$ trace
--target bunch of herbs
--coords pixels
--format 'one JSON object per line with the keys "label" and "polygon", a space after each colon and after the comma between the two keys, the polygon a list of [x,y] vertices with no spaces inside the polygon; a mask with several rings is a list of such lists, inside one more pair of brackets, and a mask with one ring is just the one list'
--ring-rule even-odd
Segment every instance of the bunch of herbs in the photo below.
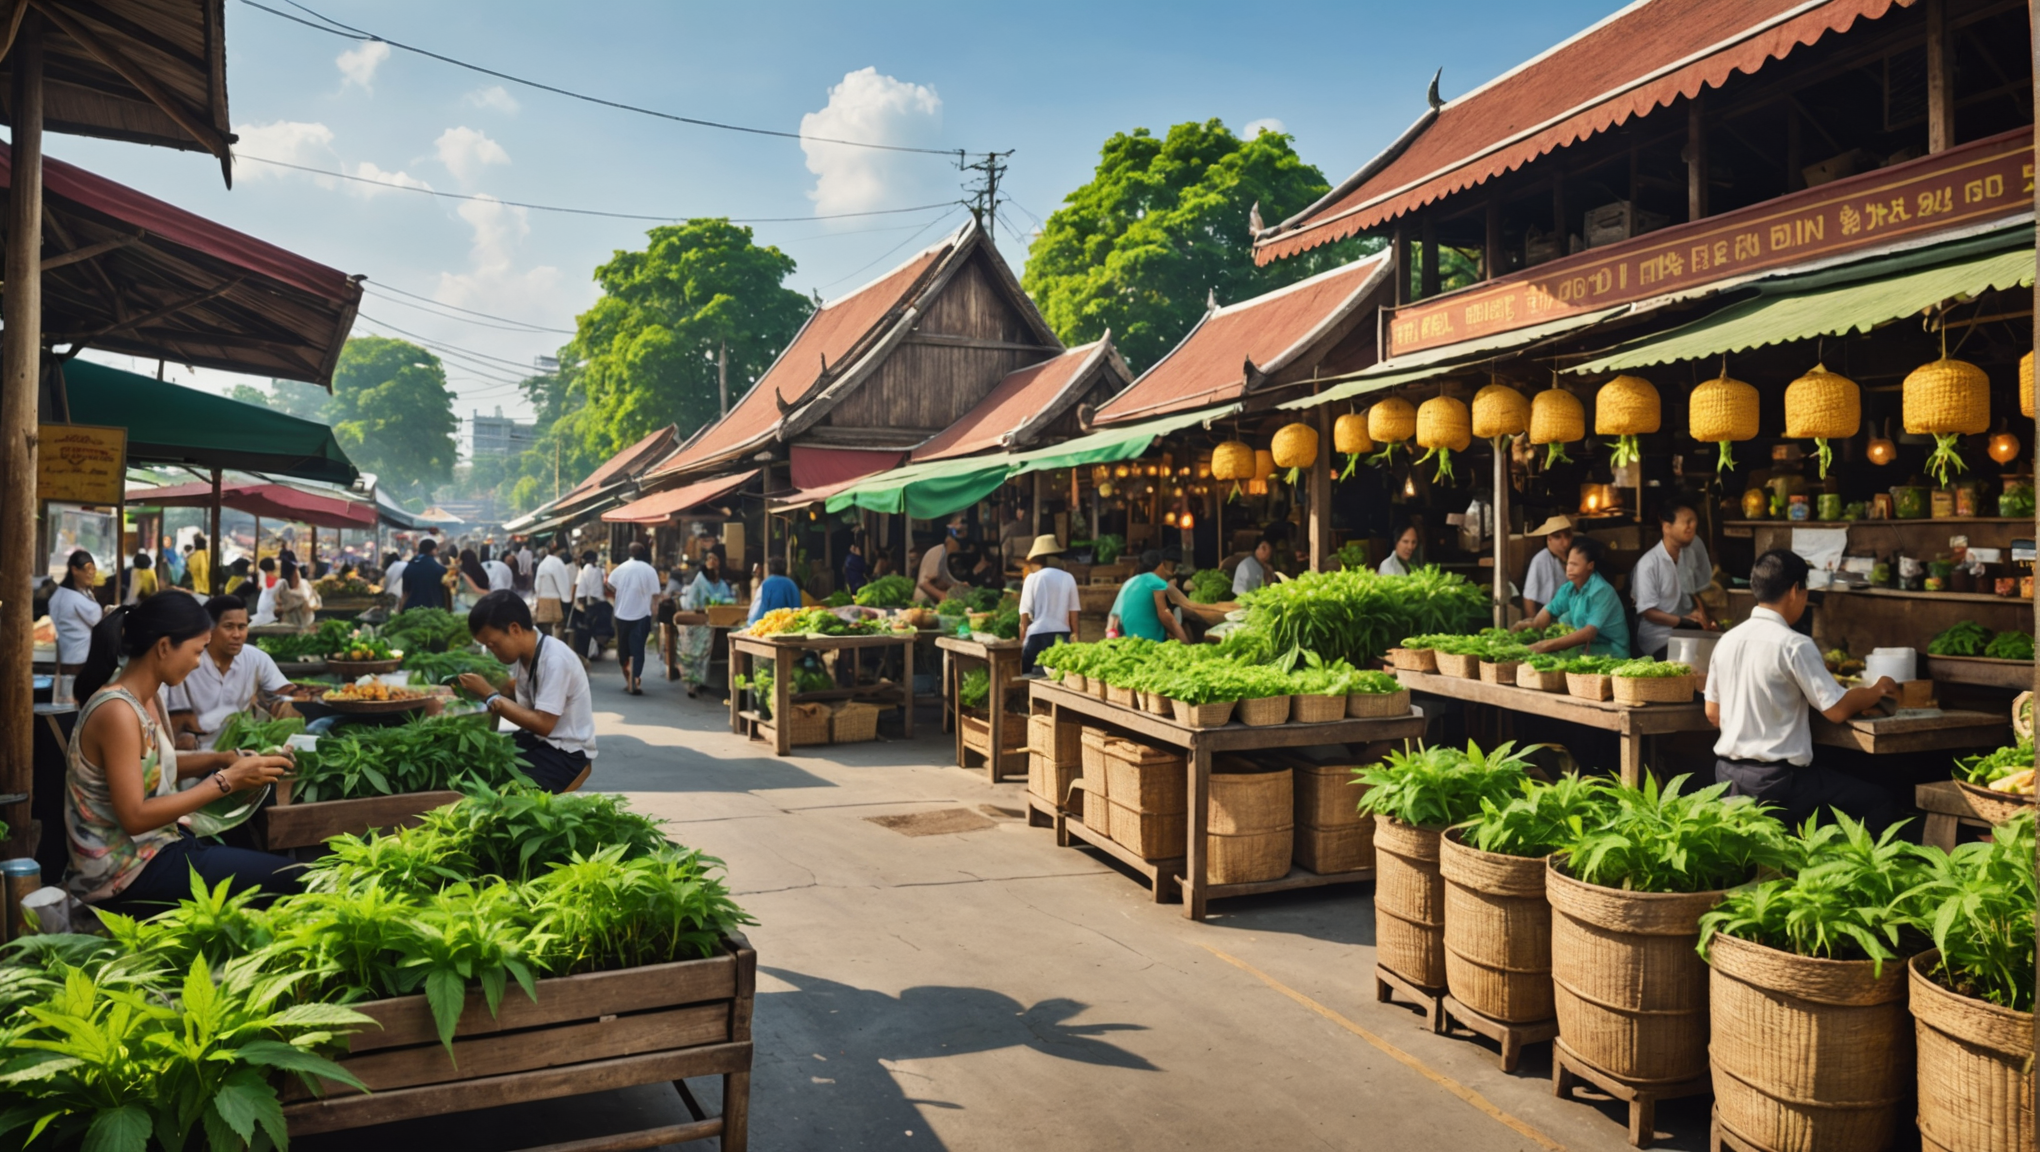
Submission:
{"label": "bunch of herbs", "polygon": [[1504,802],[1518,793],[1526,779],[1527,762],[1515,750],[1513,742],[1506,742],[1487,752],[1471,741],[1464,751],[1442,745],[1390,752],[1382,762],[1355,770],[1367,790],[1359,802],[1359,811],[1421,827],[1439,830],[1480,815],[1486,802]]}
{"label": "bunch of herbs", "polygon": [[1615,787],[1607,805],[1559,845],[1567,872],[1579,881],[1610,888],[1657,893],[1689,893],[1721,889],[1748,882],[1760,867],[1780,867],[1790,862],[1786,831],[1768,809],[1750,800],[1723,798],[1728,786],[1720,783],[1689,793],[1683,790],[1689,776],[1675,777],[1662,791],[1647,773],[1641,788]]}
{"label": "bunch of herbs", "polygon": [[1891,826],[1874,836],[1865,825],[1838,813],[1836,823],[1817,824],[1810,818],[1797,837],[1786,842],[1786,877],[1755,882],[1730,890],[1721,904],[1701,918],[1698,948],[1704,959],[1717,932],[1797,955],[1827,959],[1869,960],[1880,975],[1884,962],[1919,949],[1906,947],[1908,931],[1916,917],[1917,886],[1926,880],[1932,858],[1899,837],[1902,825]]}

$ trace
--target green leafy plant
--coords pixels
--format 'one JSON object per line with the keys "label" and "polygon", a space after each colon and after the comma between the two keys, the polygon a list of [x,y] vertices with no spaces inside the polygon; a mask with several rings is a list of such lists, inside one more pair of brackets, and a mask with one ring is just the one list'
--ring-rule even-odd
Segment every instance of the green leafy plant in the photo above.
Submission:
{"label": "green leafy plant", "polygon": [[214,742],[215,747],[222,750],[243,749],[263,749],[284,744],[291,736],[303,733],[306,721],[297,717],[269,719],[248,711],[232,713],[221,725]]}
{"label": "green leafy plant", "polygon": [[1871,834],[1865,825],[1839,814],[1837,823],[1817,824],[1811,818],[1796,837],[1786,843],[1789,876],[1745,885],[1730,890],[1720,905],[1700,919],[1699,953],[1706,958],[1711,940],[1718,932],[1798,955],[1829,959],[1870,960],[1881,975],[1883,962],[1899,957],[1917,898],[1908,894],[1927,878],[1929,858],[1899,837],[1901,825],[1888,826],[1881,836]]}
{"label": "green leafy plant", "polygon": [[1974,622],[1965,620],[1957,623],[1935,637],[1929,642],[1928,651],[1930,655],[1975,656],[1980,655],[1990,641],[1992,633]]}
{"label": "green leafy plant", "polygon": [[1662,791],[1648,774],[1641,788],[1613,788],[1610,805],[1559,846],[1567,872],[1584,883],[1626,890],[1673,893],[1708,891],[1747,882],[1760,866],[1778,867],[1790,861],[1784,827],[1762,806],[1744,799],[1723,799],[1728,786],[1719,783],[1688,794],[1682,790],[1689,777],[1677,776]]}
{"label": "green leafy plant", "polygon": [[853,600],[859,606],[883,608],[897,608],[904,607],[911,603],[915,589],[914,581],[905,575],[889,574],[872,580],[859,589]]}
{"label": "green leafy plant", "polygon": [[2019,1011],[2034,1011],[2035,821],[2029,813],[1993,828],[1990,840],[1960,844],[1951,854],[1923,848],[1928,862],[1928,877],[1908,895],[1917,927],[1928,933],[1941,953],[1932,977],[1956,992]]}
{"label": "green leafy plant", "polygon": [[2014,630],[2001,632],[1993,636],[1984,649],[1984,655],[1992,658],[2027,661],[2033,660],[2035,647],[2033,634],[2027,632]]}
{"label": "green leafy plant", "polygon": [[1232,584],[1221,568],[1199,569],[1190,576],[1189,583],[1189,598],[1198,603],[1222,603],[1232,598]]}
{"label": "green leafy plant", "polygon": [[826,607],[833,608],[843,607],[853,605],[856,595],[847,589],[838,589],[830,594],[823,602]]}
{"label": "green leafy plant", "polygon": [[1959,451],[1960,433],[1938,433],[1934,435],[1935,445],[1925,464],[1925,470],[1933,474],[1939,485],[1945,488],[1948,484],[1951,472],[1957,474],[1967,471],[1967,466]]}
{"label": "green leafy plant", "polygon": [[1529,858],[1546,857],[1580,833],[1588,822],[1598,819],[1612,801],[1613,788],[1607,781],[1569,772],[1550,785],[1524,778],[1516,795],[1500,798],[1482,796],[1479,815],[1466,824],[1466,841],[1482,851]]}
{"label": "green leafy plant", "polygon": [[2001,747],[1989,753],[1957,758],[1955,762],[1956,771],[1962,778],[1979,785],[1990,785],[2001,779],[2035,767],[2035,746],[2031,740],[2021,740],[2012,745]]}
{"label": "green leafy plant", "polygon": [[1385,694],[1401,691],[1403,687],[1399,679],[1390,673],[1371,670],[1362,670],[1354,673],[1348,687],[1348,693]]}
{"label": "green leafy plant", "polygon": [[306,802],[497,785],[529,781],[522,769],[526,766],[512,738],[458,716],[415,717],[403,724],[386,727],[349,727],[320,737],[315,750],[298,753],[294,798]]}
{"label": "green leafy plant", "polygon": [[1660,662],[1648,657],[1620,662],[1608,673],[1615,677],[1629,679],[1653,679],[1691,676],[1693,671],[1690,665],[1677,662]]}
{"label": "green leafy plant", "polygon": [[962,707],[973,709],[983,707],[990,694],[990,678],[987,670],[983,668],[973,668],[964,674],[958,686],[958,702]]}
{"label": "green leafy plant", "polygon": [[1586,675],[1610,675],[1618,668],[1630,662],[1624,658],[1618,657],[1584,654],[1571,657],[1564,662],[1563,667],[1566,672]]}
{"label": "green leafy plant", "polygon": [[378,629],[380,635],[392,644],[408,653],[424,651],[441,652],[467,647],[472,641],[465,618],[443,608],[412,608],[396,614]]}
{"label": "green leafy plant", "polygon": [[287,662],[301,661],[314,657],[330,656],[344,649],[355,631],[355,625],[343,620],[328,620],[321,622],[312,632],[293,635],[256,637],[255,645],[276,660]]}
{"label": "green leafy plant", "polygon": [[1470,741],[1465,751],[1443,746],[1427,746],[1412,751],[1392,750],[1382,762],[1355,770],[1360,782],[1369,788],[1359,802],[1360,811],[1401,821],[1406,824],[1439,829],[1466,821],[1482,812],[1485,801],[1503,802],[1516,795],[1526,780],[1527,763],[1508,741],[1487,752]]}
{"label": "green leafy plant", "polygon": [[[1370,556],[1367,544],[1363,541],[1351,540],[1341,546],[1335,554],[1342,570],[1363,571],[1368,569]],[[1357,455],[1351,455],[1348,460],[1357,459]]]}
{"label": "green leafy plant", "polygon": [[1400,638],[1432,633],[1463,633],[1488,611],[1487,593],[1458,576],[1427,567],[1403,577],[1364,571],[1308,572],[1278,584],[1267,585],[1247,595],[1245,630],[1267,657],[1293,664],[1299,658],[1291,653],[1314,652],[1327,659],[1342,659],[1359,668],[1376,662]]}

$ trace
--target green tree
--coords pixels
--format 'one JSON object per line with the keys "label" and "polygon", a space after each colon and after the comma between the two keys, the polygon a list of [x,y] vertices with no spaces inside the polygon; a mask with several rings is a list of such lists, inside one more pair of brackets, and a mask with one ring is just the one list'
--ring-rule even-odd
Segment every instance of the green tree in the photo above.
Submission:
{"label": "green tree", "polygon": [[783,286],[796,263],[775,247],[756,246],[751,229],[732,225],[725,219],[697,219],[650,230],[645,251],[620,251],[594,274],[605,295],[577,320],[578,335],[560,356],[584,405],[574,412],[561,396],[550,427],[575,430],[585,451],[600,460],[668,423],[678,423],[683,438],[720,416],[717,355],[727,346],[729,399],[733,405],[765,370],[811,312],[808,298]]}
{"label": "green tree", "polygon": [[346,343],[334,373],[335,388],[328,407],[336,437],[358,468],[377,474],[380,484],[403,497],[426,498],[433,488],[450,480],[457,455],[457,421],[442,365],[430,352],[406,341],[382,337],[354,337]]}
{"label": "green tree", "polygon": [[1130,365],[1139,372],[1171,349],[1201,317],[1211,294],[1223,305],[1249,298],[1347,262],[1371,248],[1351,239],[1257,269],[1253,262],[1248,213],[1257,202],[1264,221],[1282,220],[1330,190],[1321,172],[1296,155],[1289,136],[1267,130],[1244,142],[1216,119],[1175,125],[1162,139],[1143,128],[1108,139],[1092,180],[1069,195],[1031,246],[1023,283],[1061,339],[1073,345],[1098,338],[1107,328]]}
{"label": "green tree", "polygon": [[271,381],[267,391],[251,384],[236,384],[228,394],[230,399],[269,408],[294,416],[324,424],[330,424],[328,408],[332,398],[324,387],[299,381],[275,379]]}

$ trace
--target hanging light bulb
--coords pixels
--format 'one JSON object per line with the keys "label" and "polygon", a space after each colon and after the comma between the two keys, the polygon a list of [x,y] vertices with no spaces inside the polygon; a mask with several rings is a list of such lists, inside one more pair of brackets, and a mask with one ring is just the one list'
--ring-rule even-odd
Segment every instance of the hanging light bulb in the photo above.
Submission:
{"label": "hanging light bulb", "polygon": [[1123,463],[1117,466],[1114,470],[1114,476],[1118,479],[1125,479],[1129,477],[1130,473],[1130,467]]}
{"label": "hanging light bulb", "polygon": [[1164,525],[1172,528],[1177,526],[1178,522],[1178,514],[1173,510],[1166,513],[1164,517]]}
{"label": "hanging light bulb", "polygon": [[1888,436],[1889,421],[1886,420],[1885,435],[1874,435],[1869,439],[1866,450],[1866,457],[1875,465],[1888,465],[1897,457],[1896,446]]}
{"label": "hanging light bulb", "polygon": [[1195,526],[1193,513],[1187,510],[1182,512],[1179,518],[1179,528],[1186,531],[1193,530]]}
{"label": "hanging light bulb", "polygon": [[2017,437],[2008,432],[2002,432],[1993,436],[1989,442],[1988,453],[1993,460],[2001,464],[2008,464],[2018,456],[2021,446]]}
{"label": "hanging light bulb", "polygon": [[1414,497],[1416,493],[1413,481],[1413,477],[1406,477],[1405,483],[1403,487],[1403,493],[1405,497]]}

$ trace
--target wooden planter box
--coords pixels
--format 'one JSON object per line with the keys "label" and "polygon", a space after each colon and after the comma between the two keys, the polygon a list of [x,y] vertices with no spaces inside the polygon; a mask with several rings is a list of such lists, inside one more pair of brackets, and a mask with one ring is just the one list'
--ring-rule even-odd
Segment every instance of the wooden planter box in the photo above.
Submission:
{"label": "wooden planter box", "polygon": [[330,837],[349,834],[360,835],[372,830],[392,830],[416,826],[425,812],[461,800],[462,793],[444,790],[306,803],[277,803],[262,810],[255,825],[262,849],[273,851],[323,844]]}
{"label": "wooden planter box", "polygon": [[[480,990],[470,990],[449,1059],[422,994],[351,1006],[383,1024],[349,1036],[349,1053],[338,1061],[371,1088],[369,1095],[329,1082],[325,1097],[312,1097],[295,1078],[284,1093],[290,1136],[299,1137],[442,1114],[666,1081],[674,1083],[695,1121],[602,1139],[601,1148],[641,1148],[718,1136],[725,1152],[746,1149],[756,956],[743,936],[732,934],[719,954],[708,958],[538,981],[536,1003],[512,986],[492,1019]],[[706,1116],[683,1080],[712,1075],[723,1077],[723,1108],[720,1116]]]}

